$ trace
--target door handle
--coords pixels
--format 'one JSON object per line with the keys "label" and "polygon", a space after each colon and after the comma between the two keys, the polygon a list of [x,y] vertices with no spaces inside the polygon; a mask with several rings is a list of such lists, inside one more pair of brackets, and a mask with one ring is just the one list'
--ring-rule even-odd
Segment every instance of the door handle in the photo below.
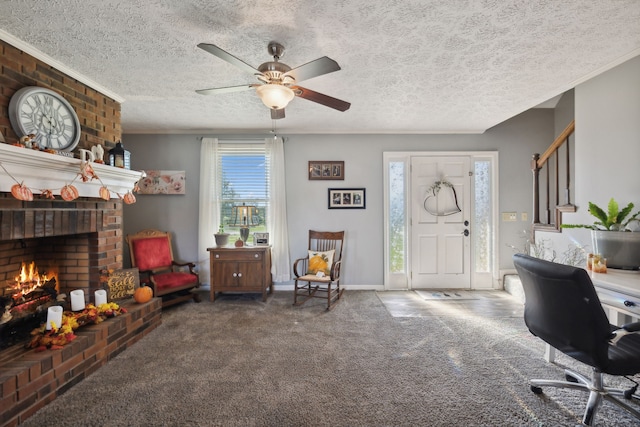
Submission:
{"label": "door handle", "polygon": [[470,230],[466,229],[461,233],[465,235],[463,236],[469,236],[469,231]]}

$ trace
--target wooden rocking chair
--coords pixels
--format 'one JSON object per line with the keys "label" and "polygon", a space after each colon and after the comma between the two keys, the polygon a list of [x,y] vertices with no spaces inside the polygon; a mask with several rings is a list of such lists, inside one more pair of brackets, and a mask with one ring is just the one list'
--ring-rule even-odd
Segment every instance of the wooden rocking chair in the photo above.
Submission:
{"label": "wooden rocking chair", "polygon": [[301,305],[311,298],[322,298],[327,300],[327,310],[331,310],[341,297],[344,290],[340,288],[340,277],[342,262],[342,256],[344,244],[344,231],[334,232],[326,232],[309,230],[309,253],[307,257],[298,259],[294,262],[293,269],[295,277],[294,305]]}

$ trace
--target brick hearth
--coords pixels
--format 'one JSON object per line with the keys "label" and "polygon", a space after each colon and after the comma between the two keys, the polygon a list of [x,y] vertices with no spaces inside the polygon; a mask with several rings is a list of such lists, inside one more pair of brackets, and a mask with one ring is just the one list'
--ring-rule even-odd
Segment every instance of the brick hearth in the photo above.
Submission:
{"label": "brick hearth", "polygon": [[19,346],[15,346],[0,353],[0,407],[2,411],[0,418],[0,426],[13,426],[18,425],[38,410],[72,387],[160,325],[161,321],[161,299],[155,298],[147,304],[136,304],[129,300],[120,304],[129,312],[115,318],[109,319],[97,325],[92,325],[81,328],[76,339],[59,350],[48,350],[41,352],[26,350]]}
{"label": "brick hearth", "polygon": [[[39,269],[57,271],[60,292],[68,294],[72,289],[84,289],[89,303],[95,290],[101,288],[100,277],[102,271],[122,269],[122,202],[118,200],[105,201],[100,199],[84,197],[71,202],[59,200],[38,200],[31,202],[22,202],[5,193],[0,195],[0,291],[19,273],[22,262],[35,261]],[[0,352],[0,426],[18,425],[32,414],[93,372],[113,357],[126,349],[160,324],[161,300],[155,299],[146,305],[128,304],[129,313],[100,324],[83,328],[78,338],[60,350],[38,352],[24,350],[22,344],[17,344]]]}

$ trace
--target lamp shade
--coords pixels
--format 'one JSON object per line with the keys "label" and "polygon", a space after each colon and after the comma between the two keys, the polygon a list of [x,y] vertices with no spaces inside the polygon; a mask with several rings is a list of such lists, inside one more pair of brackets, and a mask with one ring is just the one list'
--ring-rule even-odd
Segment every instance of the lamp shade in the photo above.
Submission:
{"label": "lamp shade", "polygon": [[245,204],[241,205],[235,206],[232,207],[232,216],[231,220],[229,224],[231,226],[247,227],[256,226],[260,224],[260,219],[258,209],[256,206],[248,206]]}
{"label": "lamp shade", "polygon": [[280,109],[285,108],[295,95],[291,88],[278,84],[264,84],[259,86],[258,86],[256,90],[259,97],[266,106],[271,109]]}

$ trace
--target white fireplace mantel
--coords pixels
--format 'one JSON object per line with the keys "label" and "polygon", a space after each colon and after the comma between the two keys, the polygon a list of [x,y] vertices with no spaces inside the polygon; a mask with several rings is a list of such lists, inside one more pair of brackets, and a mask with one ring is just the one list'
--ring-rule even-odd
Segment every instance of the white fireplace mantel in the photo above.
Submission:
{"label": "white fireplace mantel", "polygon": [[73,184],[81,197],[99,197],[99,189],[103,184],[110,190],[112,198],[117,198],[132,190],[137,182],[144,176],[144,172],[130,170],[92,162],[91,165],[95,173],[101,180],[95,179],[85,182],[79,177],[82,161],[78,159],[16,146],[0,142],[0,192],[10,192],[12,187],[17,181],[30,188],[36,197],[44,190],[50,190],[58,197],[61,189],[68,184]]}

